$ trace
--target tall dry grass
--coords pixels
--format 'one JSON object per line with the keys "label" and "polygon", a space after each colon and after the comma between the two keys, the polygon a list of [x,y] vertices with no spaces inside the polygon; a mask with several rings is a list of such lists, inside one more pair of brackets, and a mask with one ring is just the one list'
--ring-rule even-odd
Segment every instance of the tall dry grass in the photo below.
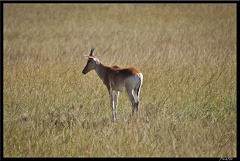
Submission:
{"label": "tall dry grass", "polygon": [[[236,157],[236,5],[232,4],[4,4],[4,70],[3,74],[4,114],[3,122],[4,148],[4,157],[64,157],[68,156],[81,157],[118,157],[122,156],[149,157]],[[132,66],[140,70],[144,76],[138,122],[130,119],[131,105],[126,94],[120,92],[119,103],[119,119],[117,123],[111,122],[111,115],[110,100],[106,88],[94,72],[84,76],[81,72],[86,63],[81,54],[88,54],[91,47],[95,47],[96,54],[102,62],[108,65],[118,65],[124,67]]]}

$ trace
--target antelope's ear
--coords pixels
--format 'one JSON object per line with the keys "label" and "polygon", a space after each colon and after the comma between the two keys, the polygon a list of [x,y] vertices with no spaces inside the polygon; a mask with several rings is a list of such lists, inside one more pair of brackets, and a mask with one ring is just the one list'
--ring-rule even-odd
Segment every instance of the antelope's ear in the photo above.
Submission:
{"label": "antelope's ear", "polygon": [[82,55],[86,58],[89,59],[89,56],[87,55]]}

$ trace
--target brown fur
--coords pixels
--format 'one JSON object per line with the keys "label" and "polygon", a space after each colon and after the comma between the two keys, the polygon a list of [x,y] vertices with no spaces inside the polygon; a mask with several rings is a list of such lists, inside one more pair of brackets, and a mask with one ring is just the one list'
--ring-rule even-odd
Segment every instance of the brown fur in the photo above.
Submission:
{"label": "brown fur", "polygon": [[109,76],[104,78],[103,82],[107,87],[109,90],[111,85],[113,87],[111,83],[116,82],[121,82],[123,83],[126,78],[137,74],[140,73],[139,71],[134,68],[119,68],[121,67],[114,65],[116,66],[109,67],[105,65],[101,64],[103,63],[100,64],[106,68],[106,72],[105,74]]}

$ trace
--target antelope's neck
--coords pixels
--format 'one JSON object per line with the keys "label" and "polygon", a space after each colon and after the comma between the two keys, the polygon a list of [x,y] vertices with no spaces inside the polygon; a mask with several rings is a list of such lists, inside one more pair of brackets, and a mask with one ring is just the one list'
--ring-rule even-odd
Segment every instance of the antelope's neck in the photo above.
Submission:
{"label": "antelope's neck", "polygon": [[102,81],[104,81],[105,77],[106,69],[107,71],[107,66],[106,66],[101,63],[98,65],[97,64],[95,70],[97,74]]}

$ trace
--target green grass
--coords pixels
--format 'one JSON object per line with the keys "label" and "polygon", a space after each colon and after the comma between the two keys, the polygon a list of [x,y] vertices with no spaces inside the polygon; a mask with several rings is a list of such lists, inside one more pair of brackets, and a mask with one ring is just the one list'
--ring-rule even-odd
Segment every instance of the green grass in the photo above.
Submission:
{"label": "green grass", "polygon": [[[3,73],[4,87],[4,116],[3,121],[4,149],[4,157],[113,157],[124,157],[128,156],[145,157],[236,157],[236,27],[236,5],[232,4],[66,4],[4,4],[4,69]],[[120,93],[119,102],[119,119],[115,124],[111,120],[111,114],[110,101],[106,87],[93,71],[86,75],[81,74],[87,60],[81,55],[89,54],[91,47],[95,47],[95,54],[104,64],[125,67],[131,66],[140,70],[144,76],[140,99],[139,121],[130,118],[131,110],[131,105],[126,93]]]}

